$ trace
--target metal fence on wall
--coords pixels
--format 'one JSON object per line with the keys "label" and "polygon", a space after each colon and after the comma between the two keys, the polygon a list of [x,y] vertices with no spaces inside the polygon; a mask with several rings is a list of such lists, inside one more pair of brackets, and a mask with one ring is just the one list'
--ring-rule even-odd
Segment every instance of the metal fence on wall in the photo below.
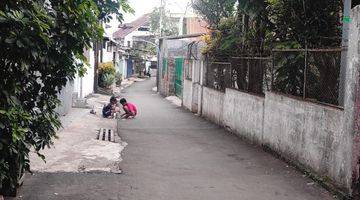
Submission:
{"label": "metal fence on wall", "polygon": [[210,62],[207,69],[206,82],[207,86],[224,92],[226,88],[230,88],[239,90],[251,93],[260,95],[264,95],[265,91],[269,89],[271,81],[269,76],[266,76],[266,71],[270,68],[272,59],[269,57],[235,57],[230,59],[230,62]]}
{"label": "metal fence on wall", "polygon": [[334,105],[338,105],[339,84],[341,53],[341,49],[290,49],[286,50],[273,50],[272,56],[268,57],[241,57],[231,58],[229,62],[209,62],[207,66],[206,81],[207,86],[224,92],[226,88],[231,88],[259,95],[264,95],[265,91],[272,91],[294,96],[300,97],[307,100]]}
{"label": "metal fence on wall", "polygon": [[264,95],[266,90],[270,90],[270,78],[267,72],[271,67],[271,61],[272,61],[271,57],[235,57],[231,59],[231,75],[230,84],[226,84],[231,88],[236,89],[247,92],[260,95]]}
{"label": "metal fence on wall", "polygon": [[220,91],[225,91],[225,89],[229,86],[227,81],[231,79],[231,63],[227,62],[209,62],[207,66],[206,79],[206,86]]}
{"label": "metal fence on wall", "polygon": [[341,49],[299,49],[293,50],[273,50],[273,66],[272,73],[273,77],[272,82],[272,91],[280,92],[286,94],[301,97],[304,99],[329,104],[338,105],[338,99],[340,75]]}

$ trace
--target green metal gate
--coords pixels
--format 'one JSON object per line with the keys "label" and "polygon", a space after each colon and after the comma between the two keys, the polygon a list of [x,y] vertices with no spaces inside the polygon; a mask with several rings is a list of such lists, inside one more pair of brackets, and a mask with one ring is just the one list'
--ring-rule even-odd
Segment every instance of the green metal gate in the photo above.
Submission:
{"label": "green metal gate", "polygon": [[183,82],[183,69],[184,59],[182,58],[175,58],[175,93],[178,97],[182,98]]}

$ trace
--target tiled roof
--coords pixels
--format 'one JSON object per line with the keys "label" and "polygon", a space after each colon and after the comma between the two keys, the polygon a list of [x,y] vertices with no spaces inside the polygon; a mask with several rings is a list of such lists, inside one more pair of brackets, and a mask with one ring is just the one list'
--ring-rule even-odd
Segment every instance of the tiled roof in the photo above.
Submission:
{"label": "tiled roof", "polygon": [[123,38],[129,34],[137,30],[139,27],[144,26],[149,24],[150,20],[150,14],[146,14],[141,17],[130,23],[126,23],[121,26],[113,35],[114,38],[116,39]]}

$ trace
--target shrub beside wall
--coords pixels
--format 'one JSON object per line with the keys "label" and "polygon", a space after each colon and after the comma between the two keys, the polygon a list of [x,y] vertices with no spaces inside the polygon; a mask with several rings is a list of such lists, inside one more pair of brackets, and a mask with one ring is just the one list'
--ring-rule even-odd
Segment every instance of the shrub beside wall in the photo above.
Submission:
{"label": "shrub beside wall", "polygon": [[104,63],[100,63],[99,66],[99,86],[103,88],[110,88],[115,82],[115,75],[116,71],[113,62],[108,62]]}

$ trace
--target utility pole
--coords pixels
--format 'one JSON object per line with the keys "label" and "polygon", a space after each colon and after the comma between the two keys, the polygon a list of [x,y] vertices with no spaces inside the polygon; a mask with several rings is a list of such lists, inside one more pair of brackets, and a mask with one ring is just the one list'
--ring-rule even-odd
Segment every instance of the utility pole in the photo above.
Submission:
{"label": "utility pole", "polygon": [[[97,93],[99,88],[98,86],[99,82],[98,83],[99,75],[98,71],[99,69],[99,55],[100,57],[99,51],[102,50],[103,44],[103,38],[99,39],[101,40],[96,39],[93,43],[94,55],[94,85],[93,87],[94,93]],[[98,24],[101,26],[103,26],[103,22],[100,20],[99,19]],[[102,57],[102,53],[101,51],[101,55]]]}
{"label": "utility pole", "polygon": [[352,4],[351,0],[343,0],[344,5],[343,18],[343,22],[342,43],[341,61],[340,72],[339,93],[339,98],[338,98],[340,106],[344,106],[345,84],[346,75],[347,61],[347,56],[349,36],[349,29],[351,20],[350,16],[351,12],[351,4]]}
{"label": "utility pole", "polygon": [[178,30],[179,28],[179,34],[177,35],[185,35],[186,33],[185,31],[186,31],[189,31],[185,29],[186,30],[184,31],[184,25],[187,25],[183,23],[185,23],[187,18],[186,17],[188,10],[191,5],[191,4],[192,3],[188,2],[185,9],[183,16],[180,17],[179,25]]}
{"label": "utility pole", "polygon": [[163,25],[164,21],[165,9],[165,0],[161,0],[160,9],[160,19],[159,21],[160,25],[159,23],[160,31],[160,37],[164,36],[163,35]]}
{"label": "utility pole", "polygon": [[161,39],[160,39],[163,35],[163,25],[165,9],[165,0],[161,0],[160,7],[160,16],[159,23],[160,33],[158,41],[159,39],[159,44],[155,46],[157,46],[157,76],[156,81],[157,89],[159,92],[160,74],[160,43]]}
{"label": "utility pole", "polygon": [[98,77],[99,60],[99,42],[97,39],[93,42],[94,56],[94,84],[93,88],[95,94],[96,93],[98,92],[98,81],[99,75]]}

